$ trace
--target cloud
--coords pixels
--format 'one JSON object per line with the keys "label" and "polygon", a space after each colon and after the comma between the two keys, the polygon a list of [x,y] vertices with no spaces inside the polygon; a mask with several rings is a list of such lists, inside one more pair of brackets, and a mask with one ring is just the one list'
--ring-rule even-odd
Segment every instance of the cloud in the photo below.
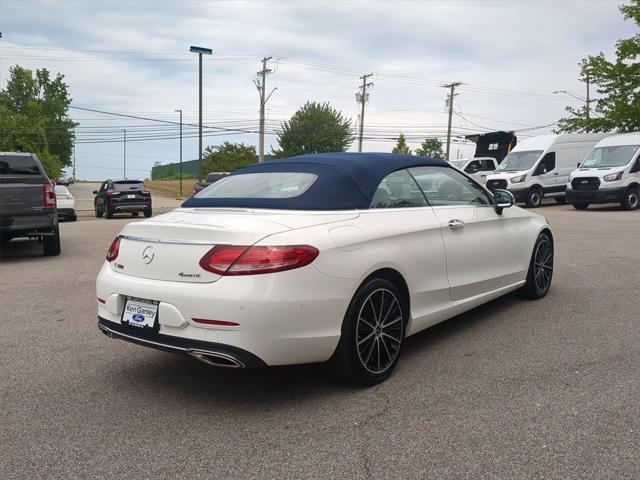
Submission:
{"label": "cloud", "polygon": [[[273,55],[275,74],[268,76],[268,87],[279,86],[269,103],[269,125],[276,125],[307,100],[327,101],[357,120],[355,96],[361,72],[370,71],[387,74],[375,77],[364,128],[371,134],[395,135],[399,132],[442,135],[446,119],[444,104],[446,92],[437,82],[461,81],[467,84],[459,89],[454,124],[458,133],[480,128],[502,128],[543,125],[561,117],[565,104],[577,104],[571,99],[551,96],[552,90],[584,91],[577,79],[579,59],[602,50],[610,55],[616,40],[633,34],[633,24],[623,21],[615,2],[529,1],[273,1],[215,2],[195,1],[2,1],[0,25],[4,37],[0,54],[0,87],[6,78],[9,65],[18,63],[29,68],[45,67],[65,75],[76,105],[177,121],[176,108],[183,108],[186,122],[197,122],[197,60],[187,49],[192,44],[210,47],[217,54],[204,61],[205,122],[256,129],[258,97],[253,81],[262,55]],[[79,144],[77,158],[80,177],[102,178],[119,173],[123,146],[118,143]],[[178,157],[177,139],[129,143],[127,147],[135,173],[143,177],[155,160],[168,161]],[[145,122],[74,112],[83,127],[102,127],[113,132],[102,137],[117,140],[120,128],[129,125],[132,132]],[[197,140],[187,139],[184,146],[184,159],[197,157]],[[367,150],[391,150],[391,141],[365,141]],[[229,140],[257,144],[256,134],[230,135]],[[472,145],[457,145],[463,154],[472,154]],[[225,137],[211,137],[205,143],[223,141]],[[61,50],[24,50],[26,46]],[[275,136],[269,135],[265,143],[275,145]],[[172,132],[171,125],[157,128]],[[405,77],[430,80],[415,82]]]}

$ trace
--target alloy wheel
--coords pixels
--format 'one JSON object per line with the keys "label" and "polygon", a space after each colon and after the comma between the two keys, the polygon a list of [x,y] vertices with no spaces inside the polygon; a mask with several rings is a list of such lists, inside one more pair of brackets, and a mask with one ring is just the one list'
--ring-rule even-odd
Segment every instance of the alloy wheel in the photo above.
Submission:
{"label": "alloy wheel", "polygon": [[545,237],[538,243],[534,258],[534,276],[536,287],[540,293],[546,292],[550,285],[553,271],[553,252],[551,244]]}
{"label": "alloy wheel", "polygon": [[363,302],[358,315],[356,330],[356,346],[359,359],[363,367],[371,373],[380,374],[392,366],[399,352],[403,335],[403,319],[401,306],[399,300],[393,292],[383,287],[372,292]]}

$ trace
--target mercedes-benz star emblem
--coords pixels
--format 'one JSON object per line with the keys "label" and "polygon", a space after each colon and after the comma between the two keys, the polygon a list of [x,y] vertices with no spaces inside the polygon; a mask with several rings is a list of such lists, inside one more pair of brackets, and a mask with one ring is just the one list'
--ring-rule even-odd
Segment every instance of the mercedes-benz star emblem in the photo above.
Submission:
{"label": "mercedes-benz star emblem", "polygon": [[153,261],[155,254],[153,247],[149,246],[143,250],[142,255],[142,260],[144,264],[149,264]]}

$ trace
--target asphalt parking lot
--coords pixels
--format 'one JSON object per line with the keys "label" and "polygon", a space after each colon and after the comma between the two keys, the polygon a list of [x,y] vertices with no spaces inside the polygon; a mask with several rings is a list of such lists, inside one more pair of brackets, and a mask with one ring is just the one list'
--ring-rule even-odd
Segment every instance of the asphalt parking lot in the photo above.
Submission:
{"label": "asphalt parking lot", "polygon": [[388,382],[370,389],[353,389],[334,382],[321,366],[301,366],[242,371],[217,370],[193,360],[106,338],[96,329],[95,278],[108,246],[120,228],[132,219],[87,219],[61,225],[62,254],[55,258],[43,258],[36,243],[10,242],[0,256],[0,292],[2,311],[0,398],[0,478],[323,478],[580,479],[640,478],[640,330],[638,290],[640,283],[640,211],[626,212],[613,208],[596,208],[578,212],[571,207],[551,205],[537,210],[549,218],[556,238],[556,269],[551,293],[540,302],[521,301],[512,294],[409,338],[396,372]]}

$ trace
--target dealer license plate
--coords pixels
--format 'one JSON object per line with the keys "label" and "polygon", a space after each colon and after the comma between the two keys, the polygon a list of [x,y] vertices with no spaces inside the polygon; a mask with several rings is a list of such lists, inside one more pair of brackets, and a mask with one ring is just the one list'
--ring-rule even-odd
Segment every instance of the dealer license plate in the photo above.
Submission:
{"label": "dealer license plate", "polygon": [[141,328],[152,328],[156,327],[158,308],[158,302],[139,298],[127,297],[122,317],[122,323]]}

